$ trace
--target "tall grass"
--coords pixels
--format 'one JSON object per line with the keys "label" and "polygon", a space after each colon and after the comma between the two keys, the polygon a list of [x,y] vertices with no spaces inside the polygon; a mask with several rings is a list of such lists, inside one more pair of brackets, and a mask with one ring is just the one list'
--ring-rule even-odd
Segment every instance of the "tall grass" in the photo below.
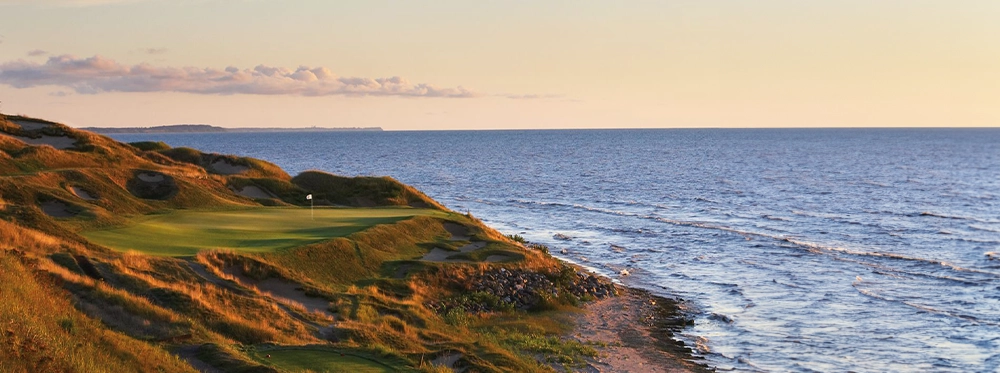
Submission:
{"label": "tall grass", "polygon": [[74,308],[64,293],[43,278],[39,278],[8,251],[1,251],[0,256],[0,283],[4,284],[0,295],[0,372],[195,372],[186,363],[163,350],[106,329],[98,323],[84,316]]}

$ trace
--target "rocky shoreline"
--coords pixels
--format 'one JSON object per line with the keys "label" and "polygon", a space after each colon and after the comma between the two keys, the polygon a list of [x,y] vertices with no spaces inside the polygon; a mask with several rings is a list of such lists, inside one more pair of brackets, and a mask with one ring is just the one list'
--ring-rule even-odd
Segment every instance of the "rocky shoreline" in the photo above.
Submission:
{"label": "rocky shoreline", "polygon": [[545,308],[548,300],[561,299],[580,305],[583,311],[572,317],[573,330],[563,338],[598,347],[598,356],[586,359],[588,364],[580,370],[586,372],[713,372],[688,346],[674,338],[675,334],[694,323],[682,300],[658,296],[644,290],[614,284],[610,280],[567,264],[562,271],[549,273],[526,269],[491,268],[471,275],[452,284],[464,290],[462,295],[426,304],[441,314],[452,312],[479,313],[540,310]]}

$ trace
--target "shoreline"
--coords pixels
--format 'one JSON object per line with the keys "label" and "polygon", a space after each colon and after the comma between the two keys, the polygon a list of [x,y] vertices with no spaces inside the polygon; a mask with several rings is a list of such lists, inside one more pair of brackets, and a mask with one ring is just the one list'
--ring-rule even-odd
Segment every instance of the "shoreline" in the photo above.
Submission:
{"label": "shoreline", "polygon": [[598,356],[594,358],[586,358],[587,364],[581,371],[588,372],[697,372],[714,372],[703,359],[694,355],[692,349],[672,337],[691,324],[681,304],[683,301],[654,295],[648,291],[623,285],[616,285],[620,295],[590,302],[582,306],[582,312],[572,317],[573,328],[570,334],[564,337],[583,343],[597,344]]}

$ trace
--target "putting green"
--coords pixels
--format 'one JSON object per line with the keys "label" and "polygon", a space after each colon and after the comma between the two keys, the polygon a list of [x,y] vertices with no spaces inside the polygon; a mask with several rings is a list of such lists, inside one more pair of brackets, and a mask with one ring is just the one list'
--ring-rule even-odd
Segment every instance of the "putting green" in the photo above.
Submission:
{"label": "putting green", "polygon": [[267,252],[304,245],[335,237],[342,237],[375,225],[392,223],[418,215],[447,216],[445,212],[428,209],[400,208],[317,208],[313,219],[309,208],[257,208],[244,210],[224,211],[201,211],[177,210],[164,214],[145,216],[132,225],[120,228],[81,232],[83,236],[95,243],[122,251],[133,250],[155,255],[176,256],[191,256],[202,250],[219,249],[228,249],[253,252]]}
{"label": "putting green", "polygon": [[[309,371],[318,373],[323,372],[377,373],[388,372],[395,372],[399,370],[376,361],[356,356],[342,354],[331,350],[299,348],[291,348],[287,349],[277,349],[255,353],[256,359],[286,371],[293,372]],[[266,357],[269,353],[270,358]]]}

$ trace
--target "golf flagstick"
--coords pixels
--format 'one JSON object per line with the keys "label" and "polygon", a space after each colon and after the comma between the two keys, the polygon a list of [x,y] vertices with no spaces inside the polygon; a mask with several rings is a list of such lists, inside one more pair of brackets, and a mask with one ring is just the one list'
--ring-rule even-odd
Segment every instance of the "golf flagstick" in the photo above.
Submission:
{"label": "golf flagstick", "polygon": [[315,220],[314,219],[314,212],[313,199],[312,194],[308,194],[306,197],[306,199],[310,201],[310,205],[311,219]]}

